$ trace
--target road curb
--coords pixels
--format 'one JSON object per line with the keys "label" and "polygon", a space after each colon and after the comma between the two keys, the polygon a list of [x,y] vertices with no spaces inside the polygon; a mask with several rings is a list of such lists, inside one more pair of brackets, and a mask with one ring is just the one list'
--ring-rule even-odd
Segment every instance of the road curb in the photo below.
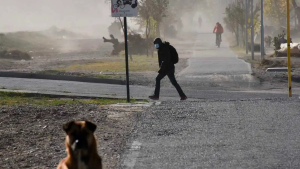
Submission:
{"label": "road curb", "polygon": [[82,82],[95,83],[114,84],[121,85],[125,85],[126,83],[126,82],[122,80],[108,79],[93,78],[85,77],[72,76],[60,75],[52,75],[44,74],[28,73],[10,72],[0,72],[0,77],[5,77],[20,78],[37,79],[56,80],[71,81]]}
{"label": "road curb", "polygon": [[268,68],[267,67],[266,72],[288,72],[288,68],[286,67],[275,67],[273,68]]}
{"label": "road curb", "polygon": [[[92,96],[88,96],[75,94],[69,93],[44,93],[36,91],[20,90],[14,90],[4,89],[0,89],[0,92],[4,92],[21,93],[25,93],[27,97],[40,97],[45,96],[43,97],[58,98],[62,98],[79,99],[116,99],[114,100],[121,99],[127,99],[127,97],[115,96],[106,95]],[[143,98],[130,98],[133,100],[138,101],[143,101],[147,99]]]}

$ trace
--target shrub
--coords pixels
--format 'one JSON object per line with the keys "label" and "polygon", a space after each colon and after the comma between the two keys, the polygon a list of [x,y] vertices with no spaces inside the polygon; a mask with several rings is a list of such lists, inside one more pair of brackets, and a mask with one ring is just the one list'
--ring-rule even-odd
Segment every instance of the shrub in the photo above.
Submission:
{"label": "shrub", "polygon": [[[259,52],[260,50],[260,46],[261,48],[260,44],[254,43],[254,50],[255,52]],[[248,48],[251,52],[251,43],[248,42]]]}
{"label": "shrub", "polygon": [[285,36],[284,30],[283,33],[276,35],[278,36],[273,38],[273,42],[274,50],[278,50],[282,48],[280,46],[281,44],[280,39]]}
{"label": "shrub", "polygon": [[31,56],[28,53],[20,51],[21,50],[12,50],[8,51],[3,51],[2,54],[3,55],[2,57],[0,53],[1,58],[7,59],[22,60],[31,60]]}

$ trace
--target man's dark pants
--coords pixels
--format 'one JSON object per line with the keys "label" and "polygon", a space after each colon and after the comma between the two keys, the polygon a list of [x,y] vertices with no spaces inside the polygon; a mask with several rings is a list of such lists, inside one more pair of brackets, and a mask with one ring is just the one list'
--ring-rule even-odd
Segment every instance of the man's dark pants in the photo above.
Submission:
{"label": "man's dark pants", "polygon": [[218,37],[221,42],[221,33],[218,33],[217,31],[216,36],[216,46],[217,44],[217,43]]}
{"label": "man's dark pants", "polygon": [[154,91],[155,96],[159,96],[160,92],[160,81],[167,75],[171,82],[174,86],[178,92],[180,96],[181,97],[185,97],[185,95],[181,88],[177,82],[175,76],[175,68],[171,69],[173,70],[170,70],[166,73],[159,73],[157,77],[156,78],[156,84],[155,93]]}

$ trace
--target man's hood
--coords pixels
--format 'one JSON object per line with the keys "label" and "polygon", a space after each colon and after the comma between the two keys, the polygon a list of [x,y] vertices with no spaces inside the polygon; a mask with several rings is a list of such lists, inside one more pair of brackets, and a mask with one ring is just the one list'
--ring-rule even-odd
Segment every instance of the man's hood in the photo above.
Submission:
{"label": "man's hood", "polygon": [[154,42],[152,43],[157,44],[171,45],[170,44],[170,42],[164,41],[164,42],[159,38],[155,38]]}
{"label": "man's hood", "polygon": [[166,45],[170,45],[170,42],[165,41],[164,44]]}
{"label": "man's hood", "polygon": [[157,44],[162,44],[163,43],[161,39],[159,38],[155,38],[154,42],[152,43]]}

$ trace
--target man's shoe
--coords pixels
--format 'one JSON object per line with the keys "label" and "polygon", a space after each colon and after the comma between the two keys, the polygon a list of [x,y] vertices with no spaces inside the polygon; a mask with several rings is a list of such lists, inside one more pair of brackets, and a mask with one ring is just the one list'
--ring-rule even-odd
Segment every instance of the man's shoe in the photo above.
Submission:
{"label": "man's shoe", "polygon": [[151,95],[153,96],[149,96],[150,99],[155,100],[159,100],[159,96]]}
{"label": "man's shoe", "polygon": [[181,97],[180,101],[181,100],[184,101],[182,100],[187,100],[187,96],[183,96],[185,97]]}

